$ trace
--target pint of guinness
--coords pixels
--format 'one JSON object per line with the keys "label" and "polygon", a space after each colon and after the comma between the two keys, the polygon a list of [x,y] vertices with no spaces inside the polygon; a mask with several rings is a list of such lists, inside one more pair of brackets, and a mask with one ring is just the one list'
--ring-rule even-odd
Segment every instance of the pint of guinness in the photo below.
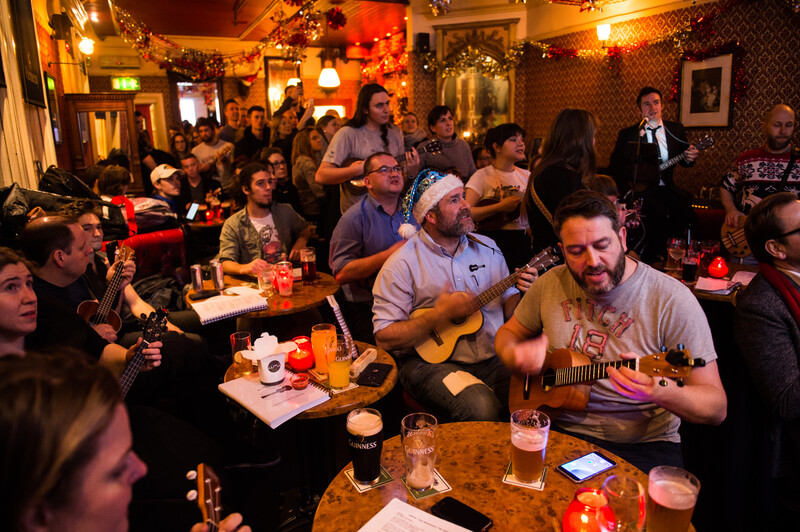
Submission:
{"label": "pint of guinness", "polygon": [[380,478],[380,461],[382,449],[382,421],[381,414],[376,410],[371,408],[355,409],[347,417],[348,444],[352,458],[354,479],[360,484],[369,485],[375,484]]}

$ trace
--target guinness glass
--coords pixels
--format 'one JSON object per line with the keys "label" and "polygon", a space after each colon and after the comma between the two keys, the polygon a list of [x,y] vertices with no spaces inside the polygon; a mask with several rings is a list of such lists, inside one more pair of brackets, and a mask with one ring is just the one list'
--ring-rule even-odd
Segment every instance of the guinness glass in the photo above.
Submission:
{"label": "guinness glass", "polygon": [[352,458],[354,479],[361,485],[371,485],[376,483],[380,476],[380,462],[382,447],[382,430],[383,426],[381,415],[377,410],[371,408],[355,409],[347,417],[348,444]]}

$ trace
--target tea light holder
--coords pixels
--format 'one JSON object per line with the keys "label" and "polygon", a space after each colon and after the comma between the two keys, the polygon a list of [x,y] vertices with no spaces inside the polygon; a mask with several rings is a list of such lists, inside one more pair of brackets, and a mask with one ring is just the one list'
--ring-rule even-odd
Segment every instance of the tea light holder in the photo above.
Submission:
{"label": "tea light holder", "polygon": [[278,262],[273,269],[273,278],[275,286],[281,296],[288,297],[292,295],[292,288],[294,281],[293,269],[291,263],[287,262]]}
{"label": "tea light holder", "polygon": [[600,489],[594,488],[582,488],[576,491],[574,498],[568,507],[564,515],[562,524],[563,532],[600,532],[600,527],[597,521],[596,515],[598,510],[607,504],[607,500],[604,494]]}
{"label": "tea light holder", "polygon": [[305,371],[311,368],[314,363],[312,345],[309,337],[303,336],[299,336],[292,339],[292,341],[297,345],[297,349],[292,351],[288,355],[287,362],[292,369],[296,371]]}
{"label": "tea light holder", "polygon": [[724,258],[720,256],[716,256],[710,263],[708,268],[708,272],[711,277],[717,278],[721,278],[728,274],[729,269]]}

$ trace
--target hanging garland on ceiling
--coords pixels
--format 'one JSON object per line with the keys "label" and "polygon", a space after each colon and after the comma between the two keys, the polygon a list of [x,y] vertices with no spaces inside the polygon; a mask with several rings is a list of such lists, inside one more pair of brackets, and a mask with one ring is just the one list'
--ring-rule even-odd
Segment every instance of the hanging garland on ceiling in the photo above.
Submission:
{"label": "hanging garland on ceiling", "polygon": [[134,19],[129,12],[115,6],[114,11],[120,30],[120,36],[145,60],[157,64],[160,68],[177,72],[197,81],[207,80],[221,76],[227,71],[261,60],[264,49],[273,48],[279,50],[285,59],[299,64],[305,59],[307,46],[322,35],[322,18],[332,30],[341,29],[346,23],[346,17],[338,6],[323,13],[313,9],[319,0],[284,0],[287,5],[300,8],[288,17],[280,6],[269,19],[275,24],[274,29],[255,46],[248,50],[225,53],[215,50],[204,50],[183,46],[153,31],[149,26]]}
{"label": "hanging garland on ceiling", "polygon": [[715,6],[707,13],[699,17],[693,17],[665,32],[634,43],[611,46],[605,49],[584,49],[564,48],[531,39],[516,40],[512,42],[503,57],[496,58],[489,55],[484,51],[468,46],[445,60],[439,60],[434,52],[417,54],[425,71],[436,74],[443,78],[461,75],[471,69],[485,76],[495,78],[506,78],[509,72],[515,68],[524,55],[531,53],[540,53],[543,58],[549,59],[572,58],[607,58],[609,69],[618,68],[623,55],[648,46],[672,42],[677,55],[682,55],[684,43],[693,34],[701,38],[707,38],[715,34],[712,22],[720,15],[749,0],[729,0]]}

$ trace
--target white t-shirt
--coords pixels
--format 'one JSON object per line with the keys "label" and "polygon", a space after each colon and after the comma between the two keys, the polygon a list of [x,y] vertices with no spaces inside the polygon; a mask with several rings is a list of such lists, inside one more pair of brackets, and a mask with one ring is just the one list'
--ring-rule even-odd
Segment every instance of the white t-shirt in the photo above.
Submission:
{"label": "white t-shirt", "polygon": [[231,158],[233,151],[233,144],[220,140],[215,145],[208,145],[204,143],[199,144],[192,149],[192,153],[198,158],[201,166],[212,160],[221,150],[226,149],[228,150],[226,154],[218,159],[216,166],[216,172],[214,176],[219,180],[221,184],[225,189],[229,188],[231,179],[229,170]]}
{"label": "white t-shirt", "polygon": [[249,218],[259,235],[261,240],[261,247],[263,254],[264,260],[270,263],[274,263],[279,262],[282,248],[277,229],[274,223],[272,214],[271,213],[265,217],[259,218],[250,217]]}
{"label": "white t-shirt", "polygon": [[[479,194],[481,199],[486,198],[491,198],[500,199],[500,187],[512,187],[524,196],[530,175],[529,171],[516,167],[510,172],[501,171],[490,165],[476,171],[471,177],[465,186]],[[517,219],[504,225],[501,229],[506,230],[524,230],[528,228],[528,221],[525,215],[521,214]]]}

